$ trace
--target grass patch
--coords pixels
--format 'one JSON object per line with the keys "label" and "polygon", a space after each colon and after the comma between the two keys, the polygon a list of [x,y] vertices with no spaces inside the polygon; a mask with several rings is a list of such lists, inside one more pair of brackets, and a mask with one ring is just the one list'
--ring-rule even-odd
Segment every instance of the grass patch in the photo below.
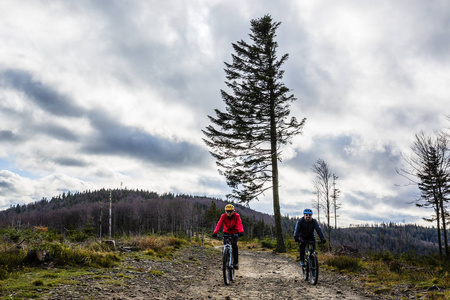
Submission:
{"label": "grass patch", "polygon": [[264,248],[271,249],[275,249],[276,247],[276,240],[268,239],[270,238],[266,238],[262,240],[261,241],[261,247]]}
{"label": "grass patch", "polygon": [[[450,299],[450,261],[440,261],[438,256],[434,255],[422,256],[415,255],[413,251],[399,255],[394,255],[387,251],[379,253],[366,253],[364,258],[353,257],[342,255],[336,255],[327,252],[327,250],[319,245],[318,250],[319,262],[324,262],[325,268],[334,272],[340,272],[349,273],[359,278],[356,282],[361,283],[366,288],[377,294],[382,295],[392,293],[395,286],[407,286],[408,292],[417,299]],[[292,258],[299,260],[299,254],[298,243],[294,244],[290,239],[286,239],[287,251],[286,255]],[[265,244],[264,240],[258,241],[261,245]]]}
{"label": "grass patch", "polygon": [[102,282],[99,283],[102,285],[107,285],[120,286],[124,286],[125,284],[119,280],[113,279],[109,279],[111,280],[106,280]]}
{"label": "grass patch", "polygon": [[[32,299],[42,297],[49,289],[56,288],[60,285],[78,285],[82,283],[75,278],[82,276],[87,276],[101,280],[102,284],[120,286],[128,279],[133,279],[121,272],[113,278],[102,274],[101,269],[117,266],[123,256],[144,259],[151,257],[155,259],[170,259],[177,250],[188,244],[198,243],[198,239],[190,241],[185,238],[173,236],[145,236],[128,238],[124,237],[119,244],[131,246],[141,251],[128,254],[107,251],[94,240],[89,240],[78,243],[73,243],[60,239],[46,239],[49,233],[43,230],[34,232],[38,238],[30,238],[30,242],[26,241],[22,243],[22,249],[17,249],[14,243],[7,240],[22,241],[24,237],[13,230],[7,232],[7,236],[0,244],[0,299],[11,299]],[[37,261],[27,264],[21,263],[27,255],[28,251],[37,249],[49,250],[49,259],[45,264],[51,263],[52,269],[40,269],[41,262]],[[149,272],[149,277],[153,278],[165,275],[162,271],[154,270]],[[189,261],[196,263],[195,258]],[[24,231],[28,232],[31,236],[32,232]]]}
{"label": "grass patch", "polygon": [[10,277],[7,279],[2,281],[0,288],[0,296],[9,298],[10,294],[14,299],[18,298],[27,299],[33,299],[41,296],[42,291],[46,291],[55,286],[63,284],[66,285],[72,285],[79,284],[79,282],[72,279],[75,276],[90,274],[91,272],[85,269],[69,270],[64,269],[48,270],[36,268],[31,269],[24,269],[16,278]]}
{"label": "grass patch", "polygon": [[362,268],[359,258],[350,257],[346,256],[334,256],[327,258],[325,261],[326,264],[334,268],[339,271],[341,271],[345,270],[351,272],[357,272],[361,270]]}
{"label": "grass patch", "polygon": [[136,245],[138,249],[144,251],[145,255],[151,256],[155,256],[161,258],[171,258],[173,254],[176,250],[181,248],[182,246],[187,244],[186,240],[178,237],[172,236],[156,236],[153,235],[140,238],[136,241]]}
{"label": "grass patch", "polygon": [[151,278],[162,276],[164,275],[164,272],[159,270],[151,270],[148,272]]}

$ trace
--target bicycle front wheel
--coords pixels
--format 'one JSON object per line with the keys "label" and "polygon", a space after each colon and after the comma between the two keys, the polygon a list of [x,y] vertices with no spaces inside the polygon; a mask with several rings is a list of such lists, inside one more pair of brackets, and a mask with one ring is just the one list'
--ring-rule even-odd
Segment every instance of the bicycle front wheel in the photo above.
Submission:
{"label": "bicycle front wheel", "polygon": [[233,257],[231,253],[229,253],[230,257],[230,262],[228,266],[229,272],[228,271],[229,281],[234,281],[235,277],[235,273]]}
{"label": "bicycle front wheel", "polygon": [[308,281],[309,276],[308,263],[309,262],[305,262],[305,265],[300,267],[302,268],[303,279],[304,281]]}
{"label": "bicycle front wheel", "polygon": [[231,256],[230,272],[230,280],[233,281],[234,281],[234,277],[235,273],[233,272],[235,272],[234,265],[234,258],[232,257]]}
{"label": "bicycle front wheel", "polygon": [[319,270],[318,259],[316,254],[314,253],[312,253],[309,260],[310,264],[309,268],[310,270],[310,280],[311,284],[316,285],[318,280]]}
{"label": "bicycle front wheel", "polygon": [[230,266],[229,258],[230,260],[230,254],[228,249],[225,249],[223,253],[223,263],[222,267],[223,273],[223,277],[225,285],[229,285],[231,280],[230,270],[229,266]]}

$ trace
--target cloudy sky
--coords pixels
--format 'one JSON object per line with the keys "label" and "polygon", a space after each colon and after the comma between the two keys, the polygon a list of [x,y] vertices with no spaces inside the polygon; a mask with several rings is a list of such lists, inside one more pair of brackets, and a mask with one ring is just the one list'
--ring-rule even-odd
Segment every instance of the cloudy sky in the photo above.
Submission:
{"label": "cloudy sky", "polygon": [[[224,62],[231,62],[232,43],[242,39],[249,42],[250,20],[269,14],[282,23],[277,32],[278,54],[289,53],[289,59],[283,67],[285,73],[284,82],[298,100],[291,105],[291,116],[307,119],[303,135],[296,137],[284,151],[280,171],[281,210],[283,214],[297,215],[306,207],[311,207],[314,174],[311,169],[318,158],[323,158],[338,177],[337,186],[341,191],[339,225],[390,222],[421,223],[421,217],[431,215],[430,211],[416,208],[411,203],[418,195],[417,189],[396,172],[403,162],[401,155],[409,152],[416,133],[432,133],[449,125],[447,120],[450,91],[450,4],[446,1],[357,1],[261,0],[67,1],[11,0],[1,0],[0,9],[0,209],[52,197],[66,191],[125,187],[133,189],[212,196],[224,199],[230,191],[202,140],[201,130],[207,126],[215,108],[224,109],[219,90],[225,88]],[[249,205],[259,211],[272,214],[271,194]]]}

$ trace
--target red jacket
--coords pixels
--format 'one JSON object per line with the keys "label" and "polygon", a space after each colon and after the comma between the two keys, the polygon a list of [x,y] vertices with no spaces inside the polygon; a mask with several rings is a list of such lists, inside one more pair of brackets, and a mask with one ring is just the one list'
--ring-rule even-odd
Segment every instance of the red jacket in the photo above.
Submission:
{"label": "red jacket", "polygon": [[235,212],[234,212],[231,217],[228,217],[226,213],[222,214],[216,227],[214,231],[215,235],[219,232],[222,227],[223,224],[224,227],[223,232],[225,233],[232,234],[243,233],[244,231],[240,215]]}

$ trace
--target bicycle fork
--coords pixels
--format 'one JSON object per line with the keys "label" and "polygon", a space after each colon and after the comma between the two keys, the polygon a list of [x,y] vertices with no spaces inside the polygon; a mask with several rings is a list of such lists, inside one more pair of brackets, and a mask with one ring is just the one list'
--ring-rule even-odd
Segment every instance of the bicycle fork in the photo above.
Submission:
{"label": "bicycle fork", "polygon": [[227,244],[226,246],[225,244],[225,248],[224,250],[228,249],[229,258],[228,261],[228,266],[226,267],[232,268],[233,266],[233,256],[232,249],[231,245]]}

